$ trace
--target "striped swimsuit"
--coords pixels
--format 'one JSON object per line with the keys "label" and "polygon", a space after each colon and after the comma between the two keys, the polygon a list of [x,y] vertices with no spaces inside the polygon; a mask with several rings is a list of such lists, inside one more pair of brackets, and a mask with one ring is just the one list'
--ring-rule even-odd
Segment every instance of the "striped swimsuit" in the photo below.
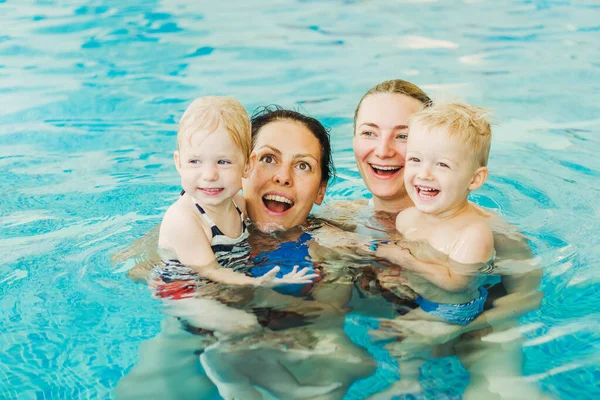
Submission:
{"label": "striped swimsuit", "polygon": [[[237,272],[247,274],[250,266],[250,247],[247,240],[249,234],[242,212],[232,200],[234,206],[239,213],[242,226],[242,233],[236,238],[231,238],[223,233],[200,205],[195,204],[197,209],[210,228],[212,233],[211,248],[219,265],[225,268],[230,268]],[[155,292],[158,297],[176,299],[189,296],[196,290],[196,285],[208,283],[207,279],[199,278],[197,273],[191,268],[183,264],[178,259],[168,259],[155,266],[154,275],[159,281]]]}

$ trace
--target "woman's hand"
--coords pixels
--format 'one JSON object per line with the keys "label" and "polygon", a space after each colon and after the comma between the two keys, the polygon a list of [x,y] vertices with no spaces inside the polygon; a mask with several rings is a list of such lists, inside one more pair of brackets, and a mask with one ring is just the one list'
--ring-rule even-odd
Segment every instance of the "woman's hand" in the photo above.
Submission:
{"label": "woman's hand", "polygon": [[406,357],[435,345],[445,343],[460,335],[463,331],[462,326],[442,322],[419,319],[412,320],[400,317],[393,320],[385,319],[380,320],[380,329],[368,332],[377,340],[382,340],[397,339],[397,341],[388,344],[384,347],[389,350],[391,355],[395,357]]}
{"label": "woman's hand", "polygon": [[256,279],[259,286],[268,287],[273,287],[288,284],[307,284],[312,283],[313,279],[317,277],[317,274],[309,274],[308,272],[313,271],[308,266],[299,271],[299,265],[294,266],[292,271],[280,278],[275,277],[280,270],[280,266],[276,266],[264,275]]}

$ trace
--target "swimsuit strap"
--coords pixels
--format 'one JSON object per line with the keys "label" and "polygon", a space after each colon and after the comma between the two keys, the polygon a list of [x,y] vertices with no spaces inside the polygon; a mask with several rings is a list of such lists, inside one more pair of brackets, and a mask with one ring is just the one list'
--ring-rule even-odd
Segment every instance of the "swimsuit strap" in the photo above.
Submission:
{"label": "swimsuit strap", "polygon": [[[227,237],[218,227],[210,217],[200,205],[194,202],[196,207],[202,216],[209,225],[210,226],[213,239],[217,236],[223,236]],[[233,200],[232,201],[234,206],[239,213],[242,224],[242,231],[240,236],[244,235],[247,229],[246,224],[244,220],[243,214]]]}

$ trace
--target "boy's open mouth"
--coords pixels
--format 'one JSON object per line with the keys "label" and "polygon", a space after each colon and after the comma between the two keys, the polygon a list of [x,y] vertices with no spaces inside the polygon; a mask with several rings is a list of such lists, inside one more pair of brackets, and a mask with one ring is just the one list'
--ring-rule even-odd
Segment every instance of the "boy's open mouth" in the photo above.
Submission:
{"label": "boy's open mouth", "polygon": [[425,186],[423,186],[415,185],[415,188],[419,197],[425,200],[429,200],[434,198],[437,194],[439,194],[440,190]]}
{"label": "boy's open mouth", "polygon": [[290,199],[286,197],[279,195],[271,194],[267,194],[262,197],[263,205],[270,211],[276,213],[281,213],[285,212],[294,206],[294,202]]}
{"label": "boy's open mouth", "polygon": [[388,177],[392,176],[398,172],[404,167],[402,166],[388,166],[369,164],[375,174],[376,175],[380,177]]}

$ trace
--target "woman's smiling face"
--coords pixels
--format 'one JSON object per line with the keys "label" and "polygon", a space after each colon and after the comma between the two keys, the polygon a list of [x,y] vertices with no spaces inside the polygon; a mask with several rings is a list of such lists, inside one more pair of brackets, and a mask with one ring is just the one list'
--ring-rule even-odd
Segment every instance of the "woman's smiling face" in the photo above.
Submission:
{"label": "woman's smiling face", "polygon": [[243,180],[243,191],[247,206],[248,215],[260,230],[267,231],[279,229],[287,229],[304,223],[314,204],[321,204],[325,193],[326,183],[321,180],[321,147],[317,138],[303,124],[288,120],[278,120],[269,123],[260,128],[250,159],[250,172],[247,178]]}
{"label": "woman's smiling face", "polygon": [[364,97],[357,114],[353,145],[358,169],[367,187],[376,199],[389,200],[406,197],[403,178],[405,161],[408,130],[408,120],[411,115],[421,110],[423,105],[419,100],[402,94],[386,93],[378,93]]}

